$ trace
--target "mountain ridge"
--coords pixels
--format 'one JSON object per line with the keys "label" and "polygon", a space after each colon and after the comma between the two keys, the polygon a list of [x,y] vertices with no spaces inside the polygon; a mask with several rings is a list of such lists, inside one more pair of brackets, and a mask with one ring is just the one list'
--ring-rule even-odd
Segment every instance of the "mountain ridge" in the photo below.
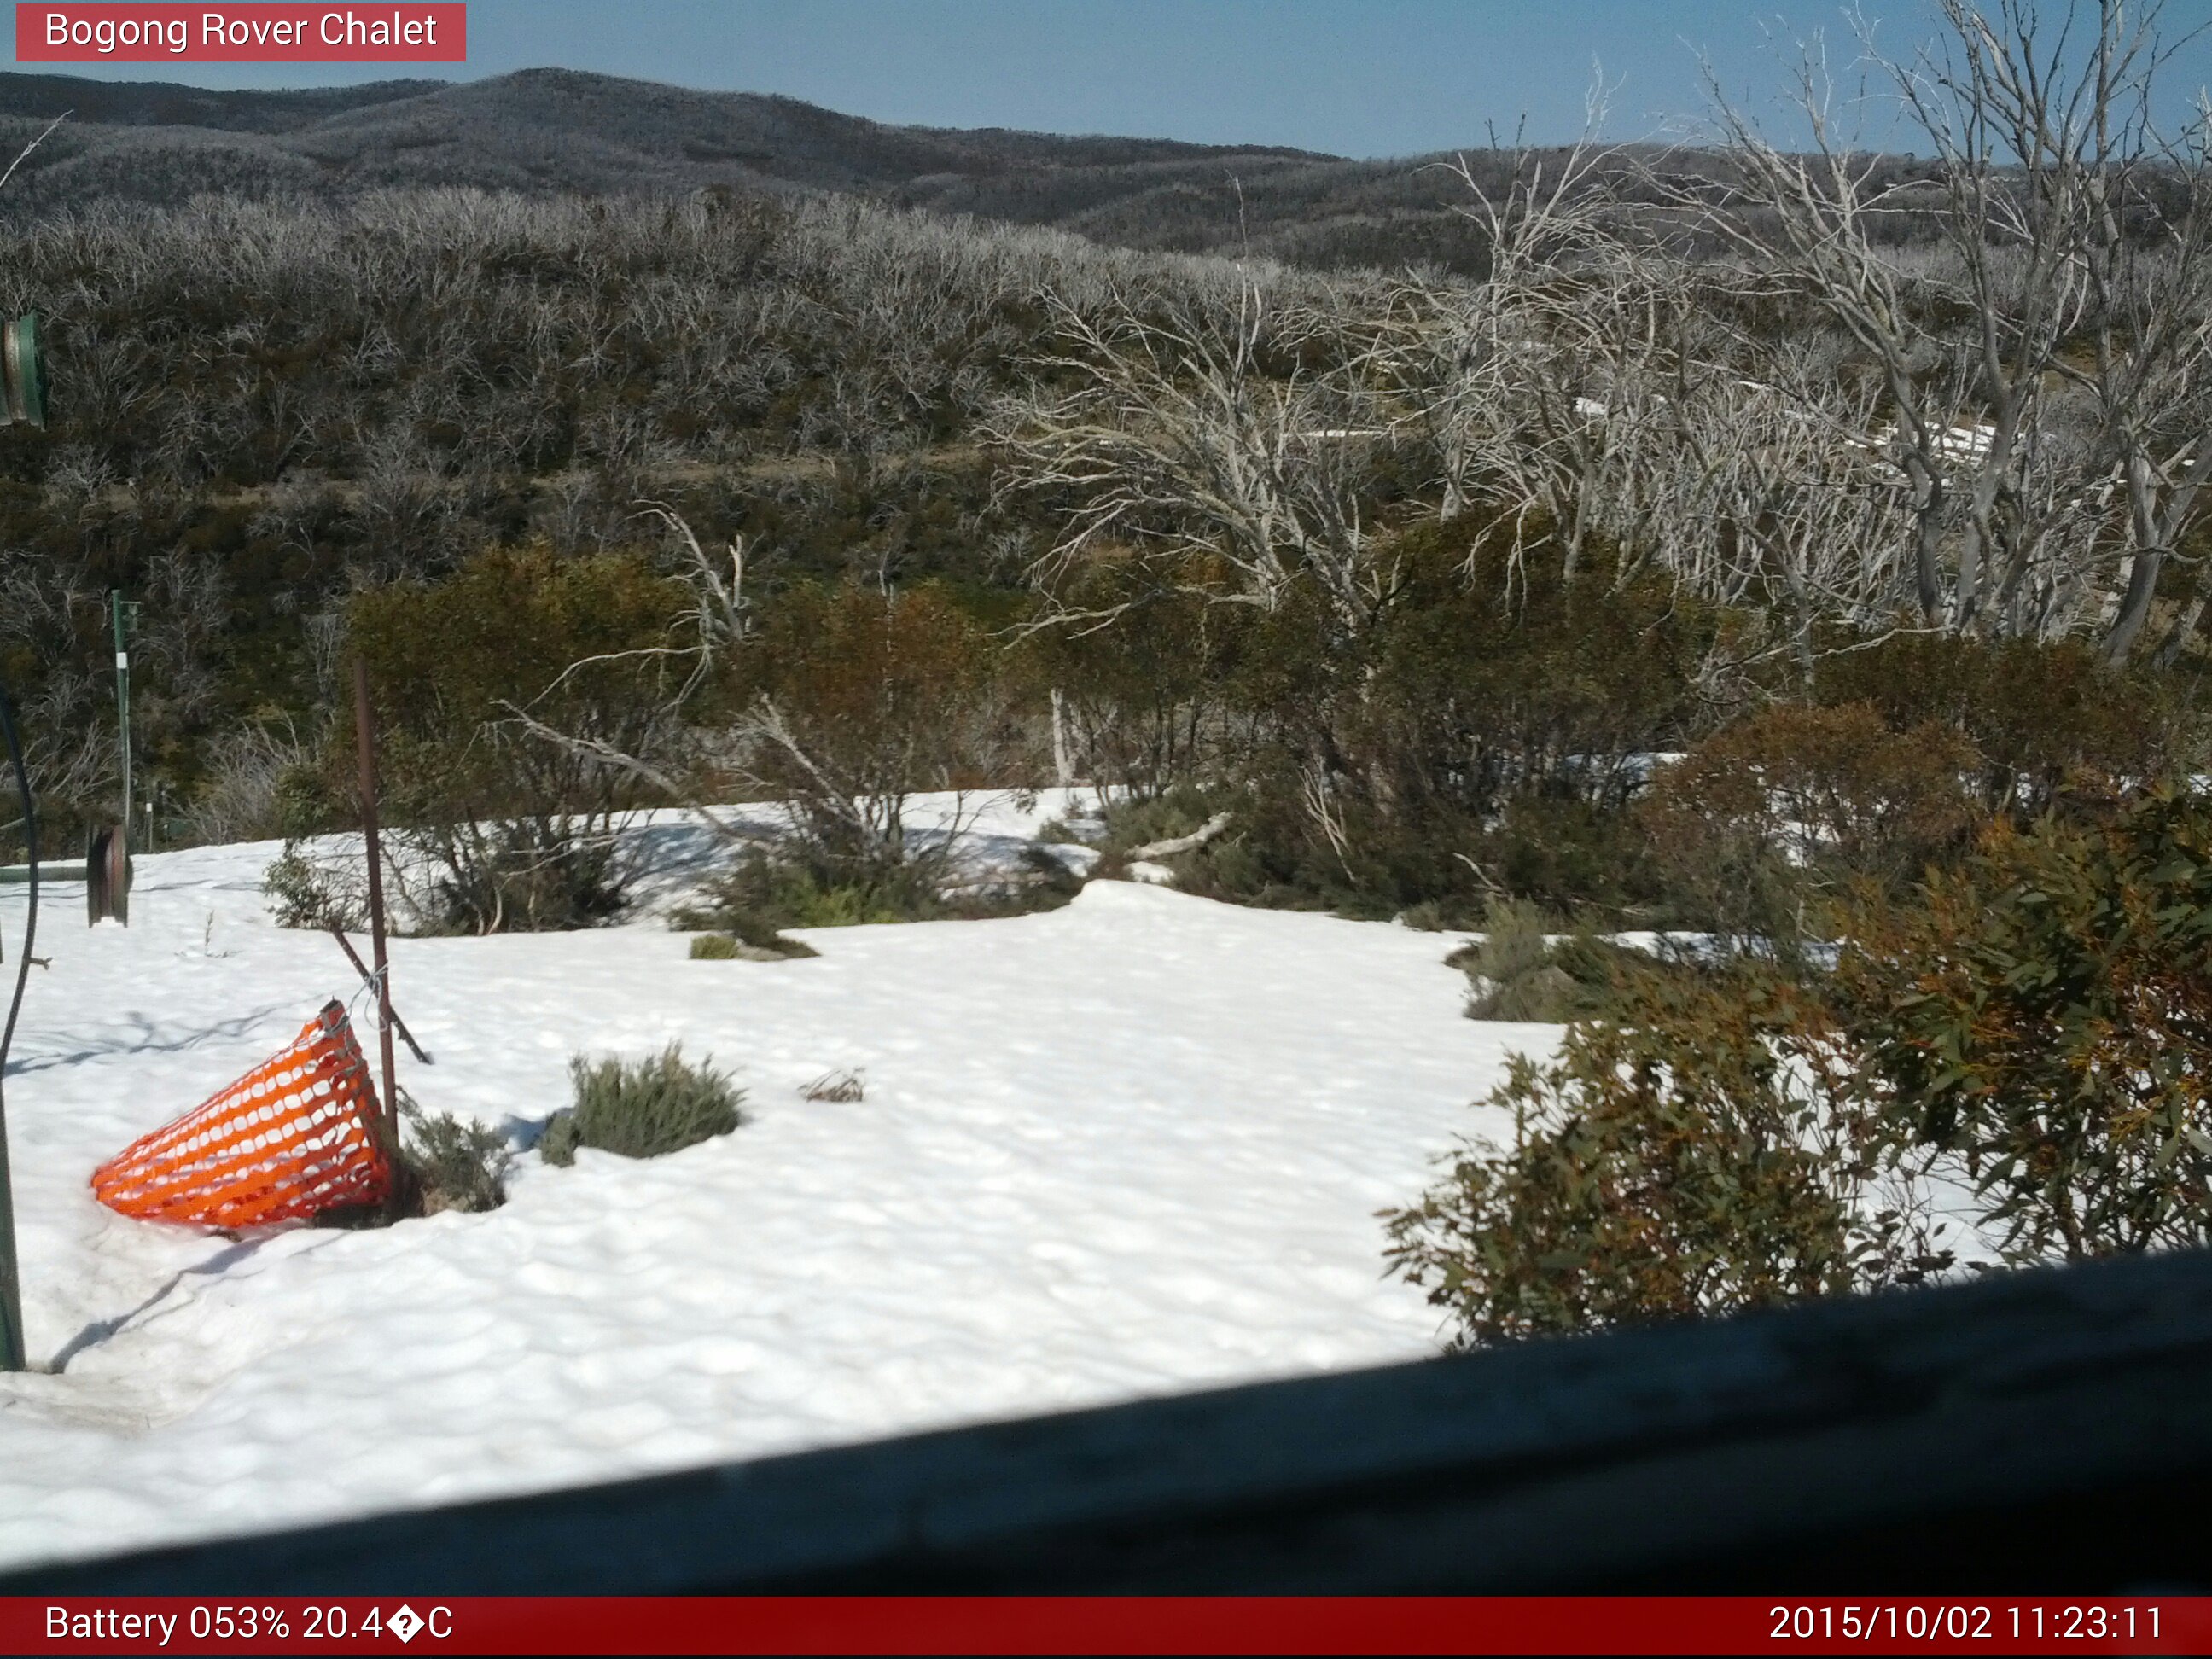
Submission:
{"label": "mountain ridge", "polygon": [[343,88],[258,91],[0,71],[0,143],[22,144],[65,109],[75,112],[19,169],[0,213],[30,216],[94,201],[174,203],[206,191],[339,198],[382,188],[467,187],[525,192],[684,192],[704,188],[855,193],[912,209],[1067,229],[1103,242],[1187,252],[1243,252],[1316,265],[1464,264],[1472,244],[1449,181],[1409,161],[1364,161],[1279,146],[1203,144],[1174,139],[900,125],[843,113],[776,94],[701,91],[574,70],[540,67],[471,82],[399,80]]}

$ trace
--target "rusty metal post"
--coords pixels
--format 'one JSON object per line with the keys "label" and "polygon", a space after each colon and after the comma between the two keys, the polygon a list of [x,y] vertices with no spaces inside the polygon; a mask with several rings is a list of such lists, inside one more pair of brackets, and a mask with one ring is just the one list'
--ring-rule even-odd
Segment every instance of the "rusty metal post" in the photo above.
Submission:
{"label": "rusty metal post", "polygon": [[404,1173],[399,1160],[399,1131],[378,812],[375,737],[366,661],[357,653],[353,660],[362,818],[363,830],[374,969],[376,983],[382,1087],[382,1110],[379,1115],[380,1130],[393,1174],[391,1204],[396,1212],[403,1199]]}

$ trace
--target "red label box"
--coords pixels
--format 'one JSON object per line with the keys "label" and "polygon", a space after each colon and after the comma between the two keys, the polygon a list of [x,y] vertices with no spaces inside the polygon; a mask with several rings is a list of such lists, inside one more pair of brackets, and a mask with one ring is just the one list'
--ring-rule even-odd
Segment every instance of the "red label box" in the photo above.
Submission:
{"label": "red label box", "polygon": [[15,8],[15,55],[18,62],[118,62],[184,64],[215,62],[465,62],[467,27],[465,3],[34,3],[21,0]]}

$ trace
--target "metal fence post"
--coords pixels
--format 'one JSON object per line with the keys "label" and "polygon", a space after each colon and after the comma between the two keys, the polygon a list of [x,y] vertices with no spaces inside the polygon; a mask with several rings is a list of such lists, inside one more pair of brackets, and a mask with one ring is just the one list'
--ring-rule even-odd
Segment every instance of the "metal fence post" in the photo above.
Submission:
{"label": "metal fence post", "polygon": [[384,1106],[380,1116],[380,1131],[393,1174],[390,1205],[396,1214],[404,1200],[405,1174],[399,1160],[399,1131],[378,811],[375,736],[366,659],[356,653],[353,663],[360,789],[377,1006]]}

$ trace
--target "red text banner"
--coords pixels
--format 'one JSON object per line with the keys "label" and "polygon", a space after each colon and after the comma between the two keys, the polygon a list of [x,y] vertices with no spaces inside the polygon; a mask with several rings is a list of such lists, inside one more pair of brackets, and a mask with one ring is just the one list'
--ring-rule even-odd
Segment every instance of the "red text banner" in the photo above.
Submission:
{"label": "red text banner", "polygon": [[18,62],[116,62],[185,64],[215,62],[464,62],[466,58],[466,6],[462,3],[18,3],[15,8],[15,55]]}
{"label": "red text banner", "polygon": [[973,1597],[482,1598],[410,1595],[379,1598],[0,1598],[0,1652],[25,1655],[283,1654],[1137,1654],[1866,1653],[2212,1653],[2212,1598],[2184,1596],[1877,1598],[1872,1597]]}

